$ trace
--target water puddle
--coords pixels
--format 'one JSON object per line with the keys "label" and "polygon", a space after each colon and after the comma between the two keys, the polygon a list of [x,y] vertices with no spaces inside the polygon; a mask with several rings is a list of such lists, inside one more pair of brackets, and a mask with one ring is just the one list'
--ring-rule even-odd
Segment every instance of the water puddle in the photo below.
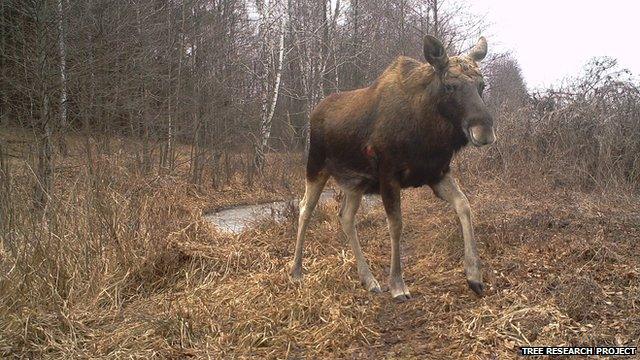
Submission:
{"label": "water puddle", "polygon": [[[271,219],[277,222],[283,222],[286,218],[287,212],[293,209],[297,209],[300,199],[296,199],[285,201],[277,201],[268,203],[240,205],[205,214],[204,219],[210,222],[221,232],[233,234],[239,234],[251,227],[259,222]],[[373,205],[381,203],[380,198],[373,195],[367,195],[363,198],[360,211],[368,211]],[[334,190],[330,189],[322,192],[318,205],[326,204],[332,202],[336,195]]]}

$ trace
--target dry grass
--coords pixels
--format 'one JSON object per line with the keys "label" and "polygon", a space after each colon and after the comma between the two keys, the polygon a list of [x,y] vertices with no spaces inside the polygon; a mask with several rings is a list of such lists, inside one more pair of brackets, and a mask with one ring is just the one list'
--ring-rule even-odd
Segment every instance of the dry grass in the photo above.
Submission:
{"label": "dry grass", "polygon": [[[184,182],[181,176],[144,176],[130,171],[125,155],[101,156],[92,171],[71,156],[58,173],[53,201],[44,215],[33,212],[29,200],[34,180],[18,160],[13,164],[10,196],[3,192],[3,209],[0,292],[0,354],[6,357],[43,358],[414,358],[490,359],[517,358],[517,345],[635,345],[640,337],[640,218],[638,197],[580,192],[555,187],[553,179],[539,178],[536,183],[461,176],[472,204],[488,290],[486,296],[478,299],[467,287],[462,268],[462,243],[455,213],[424,189],[409,190],[403,194],[405,277],[414,299],[403,303],[394,302],[388,293],[368,294],[358,283],[354,260],[339,229],[335,203],[322,208],[314,214],[306,250],[304,284],[292,284],[287,276],[295,235],[294,213],[284,224],[264,223],[238,237],[219,234],[200,218],[207,209],[271,198],[283,198],[301,188],[297,177],[289,188],[257,184],[251,189],[236,184],[217,190],[197,188]],[[382,208],[359,216],[358,231],[374,274],[385,284],[389,265],[388,233]]]}

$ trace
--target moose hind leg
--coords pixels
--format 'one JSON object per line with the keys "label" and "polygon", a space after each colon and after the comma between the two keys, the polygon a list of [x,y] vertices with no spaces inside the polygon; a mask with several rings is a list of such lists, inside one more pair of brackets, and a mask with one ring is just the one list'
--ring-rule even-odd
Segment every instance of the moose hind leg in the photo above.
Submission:
{"label": "moose hind leg", "polygon": [[345,190],[345,196],[340,213],[340,220],[344,234],[345,234],[350,244],[356,260],[359,278],[364,287],[369,291],[378,293],[382,291],[378,282],[373,275],[362,251],[357,235],[355,224],[355,217],[361,201],[362,193]]}
{"label": "moose hind leg", "polygon": [[306,179],[305,194],[299,205],[299,213],[297,237],[294,255],[293,265],[290,273],[293,280],[302,280],[302,267],[303,251],[306,232],[312,213],[315,208],[329,176],[323,173],[321,173],[312,180]]}
{"label": "moose hind leg", "polygon": [[446,201],[454,207],[460,221],[462,229],[464,242],[464,268],[469,287],[478,295],[482,295],[483,291],[482,275],[479,257],[478,258],[477,246],[472,224],[472,215],[468,199],[459,187],[454,178],[447,174],[438,184],[431,186],[438,197]]}

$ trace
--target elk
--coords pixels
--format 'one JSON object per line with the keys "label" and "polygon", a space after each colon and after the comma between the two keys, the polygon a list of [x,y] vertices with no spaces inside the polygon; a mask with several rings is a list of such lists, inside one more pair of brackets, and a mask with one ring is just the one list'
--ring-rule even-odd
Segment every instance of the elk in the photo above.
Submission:
{"label": "elk", "polygon": [[364,194],[380,194],[386,214],[391,241],[391,262],[388,288],[393,298],[403,301],[411,297],[403,279],[400,249],[402,226],[400,189],[429,185],[436,196],[452,205],[460,220],[464,242],[464,269],[469,287],[480,296],[483,292],[482,274],[472,223],[472,215],[468,200],[450,173],[450,164],[454,154],[469,143],[478,147],[493,143],[495,139],[493,120],[482,98],[484,83],[478,64],[487,54],[487,41],[482,36],[467,55],[449,57],[441,42],[433,36],[426,35],[422,43],[426,64],[404,56],[398,57],[369,87],[331,94],[318,104],[310,116],[310,141],[306,167],[306,190],[300,205],[297,238],[291,275],[296,282],[302,280],[302,264],[305,235],[313,210],[328,179],[332,176],[345,195],[339,214],[341,224],[356,259],[359,278],[366,289],[373,292],[381,292],[380,285],[373,275],[360,246],[355,226],[355,215]]}

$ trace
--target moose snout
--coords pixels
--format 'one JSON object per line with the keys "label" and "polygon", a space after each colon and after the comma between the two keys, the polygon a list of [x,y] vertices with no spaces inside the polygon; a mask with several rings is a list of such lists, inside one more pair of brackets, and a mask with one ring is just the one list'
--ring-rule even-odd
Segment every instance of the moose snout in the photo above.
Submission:
{"label": "moose snout", "polygon": [[469,128],[469,136],[472,143],[476,146],[480,146],[489,145],[495,142],[496,138],[495,132],[493,126],[489,125],[490,126],[484,125],[477,125]]}

